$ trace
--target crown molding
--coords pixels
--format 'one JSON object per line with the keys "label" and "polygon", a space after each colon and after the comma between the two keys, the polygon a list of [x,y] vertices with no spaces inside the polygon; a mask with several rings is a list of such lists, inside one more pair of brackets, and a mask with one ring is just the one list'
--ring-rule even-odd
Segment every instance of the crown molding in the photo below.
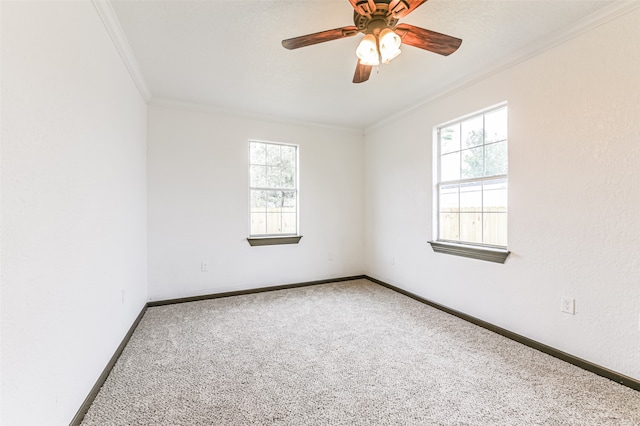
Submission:
{"label": "crown molding", "polygon": [[151,98],[151,93],[133,52],[111,3],[110,0],[91,0],[104,25],[133,81],[145,102],[149,102]]}
{"label": "crown molding", "polygon": [[363,130],[365,135],[370,132],[396,121],[403,116],[419,108],[439,99],[446,97],[526,61],[597,27],[640,7],[640,0],[620,0],[602,8],[575,23],[575,24],[537,40],[514,54],[509,55],[497,62],[481,69],[472,75],[457,81],[435,92],[429,96],[414,104],[407,107],[396,113],[367,126]]}
{"label": "crown molding", "polygon": [[263,121],[267,122],[312,127],[351,132],[363,135],[363,128],[334,125],[291,119],[278,116],[256,113],[239,110],[233,110],[228,108],[215,106],[201,103],[184,101],[166,98],[153,97],[148,103],[149,106],[153,106],[172,109],[219,115]]}

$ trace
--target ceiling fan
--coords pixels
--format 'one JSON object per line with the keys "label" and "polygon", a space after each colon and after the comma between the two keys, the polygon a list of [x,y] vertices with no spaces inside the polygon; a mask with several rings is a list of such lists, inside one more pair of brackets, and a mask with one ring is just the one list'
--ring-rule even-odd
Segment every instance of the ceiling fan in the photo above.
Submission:
{"label": "ceiling fan", "polygon": [[349,0],[354,9],[354,26],[348,26],[283,40],[282,45],[289,50],[352,36],[358,33],[366,34],[356,50],[358,60],[353,80],[354,83],[360,83],[368,80],[373,66],[389,62],[400,54],[400,44],[402,43],[447,56],[456,51],[462,43],[461,39],[407,24],[398,24],[398,20],[406,16],[428,0]]}

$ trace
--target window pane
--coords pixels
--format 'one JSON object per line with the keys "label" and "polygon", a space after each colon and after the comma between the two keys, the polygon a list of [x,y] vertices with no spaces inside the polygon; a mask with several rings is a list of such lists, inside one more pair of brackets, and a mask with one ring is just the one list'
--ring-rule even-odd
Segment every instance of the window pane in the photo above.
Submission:
{"label": "window pane", "polygon": [[477,177],[481,177],[483,174],[483,148],[484,147],[480,146],[475,148],[465,150],[461,152],[462,158],[462,169],[461,178],[465,179]]}
{"label": "window pane", "polygon": [[266,167],[267,179],[267,187],[272,188],[281,188],[281,168],[277,167],[268,166]]}
{"label": "window pane", "polygon": [[441,181],[447,181],[460,179],[460,155],[459,151],[454,153],[448,154],[442,156],[440,166]]}
{"label": "window pane", "polygon": [[262,143],[252,142],[250,145],[250,164],[257,164],[262,165],[266,164],[266,145]]}
{"label": "window pane", "polygon": [[459,213],[448,212],[450,213],[439,213],[439,239],[446,240],[459,240]]}
{"label": "window pane", "polygon": [[449,126],[440,130],[440,155],[460,150],[460,124],[456,123],[455,125]]}
{"label": "window pane", "polygon": [[270,212],[276,211],[279,213],[283,203],[282,191],[265,191],[266,195],[267,206],[267,210]]}
{"label": "window pane", "polygon": [[507,174],[507,166],[508,162],[507,159],[508,155],[507,150],[507,141],[490,144],[485,146],[485,176],[500,175]]}
{"label": "window pane", "polygon": [[485,115],[485,143],[507,140],[507,108],[503,108],[496,111],[491,112]]}
{"label": "window pane", "polygon": [[277,234],[281,233],[281,215],[280,211],[274,212],[269,211],[266,215],[267,219],[267,225],[266,234]]}
{"label": "window pane", "polygon": [[463,212],[482,212],[482,182],[475,182],[473,183],[469,183],[461,184],[460,191],[460,210]]}
{"label": "window pane", "polygon": [[295,167],[296,157],[296,147],[294,146],[281,146],[281,150],[282,160],[284,164],[291,167]]}
{"label": "window pane", "polygon": [[297,233],[296,220],[296,213],[282,213],[282,233],[293,234]]}
{"label": "window pane", "polygon": [[292,189],[296,187],[296,148],[289,146],[281,146],[282,154],[282,163],[281,186],[283,188],[290,188]]}
{"label": "window pane", "polygon": [[287,189],[292,189],[296,188],[295,171],[285,169],[285,170],[282,171],[281,180],[281,187]]}
{"label": "window pane", "polygon": [[474,243],[482,243],[482,232],[483,226],[482,217],[482,213],[460,213],[460,240],[462,241]]}
{"label": "window pane", "polygon": [[484,221],[484,243],[487,244],[502,246],[507,247],[507,213],[485,213],[483,217]]}
{"label": "window pane", "polygon": [[296,211],[296,195],[294,191],[282,191],[282,207],[283,211],[287,211],[294,212]]}
{"label": "window pane", "polygon": [[508,192],[506,179],[502,179],[498,180],[493,180],[484,182],[484,212],[507,212]]}
{"label": "window pane", "polygon": [[462,143],[462,149],[480,145],[483,143],[483,115],[479,115],[461,123]]}
{"label": "window pane", "polygon": [[266,213],[251,213],[251,217],[250,232],[251,235],[262,235],[266,234]]}
{"label": "window pane", "polygon": [[250,187],[266,187],[266,166],[252,165],[250,167]]}
{"label": "window pane", "polygon": [[280,166],[281,162],[281,146],[273,144],[267,144],[267,165]]}
{"label": "window pane", "polygon": [[440,203],[439,208],[441,213],[452,212],[459,212],[459,192],[458,185],[456,184],[454,185],[444,185],[440,187]]}
{"label": "window pane", "polygon": [[266,212],[266,192],[262,191],[252,190],[251,193],[251,212]]}

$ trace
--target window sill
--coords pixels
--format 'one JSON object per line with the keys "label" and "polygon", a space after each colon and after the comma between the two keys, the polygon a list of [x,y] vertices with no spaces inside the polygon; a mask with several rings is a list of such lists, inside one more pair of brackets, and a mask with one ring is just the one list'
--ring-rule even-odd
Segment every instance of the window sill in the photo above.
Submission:
{"label": "window sill", "polygon": [[504,264],[504,263],[511,252],[506,249],[494,248],[461,244],[437,241],[428,241],[434,251],[434,252],[465,257]]}
{"label": "window sill", "polygon": [[261,246],[274,245],[293,244],[297,244],[303,236],[297,235],[293,236],[261,237],[248,237],[247,240],[251,246]]}

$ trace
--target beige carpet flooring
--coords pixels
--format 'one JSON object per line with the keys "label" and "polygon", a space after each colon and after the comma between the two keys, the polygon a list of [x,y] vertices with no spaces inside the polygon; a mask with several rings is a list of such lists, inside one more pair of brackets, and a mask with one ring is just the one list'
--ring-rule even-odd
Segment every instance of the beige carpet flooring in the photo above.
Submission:
{"label": "beige carpet flooring", "polygon": [[149,308],[84,419],[85,425],[640,425],[640,393],[444,313],[365,279],[307,287]]}

